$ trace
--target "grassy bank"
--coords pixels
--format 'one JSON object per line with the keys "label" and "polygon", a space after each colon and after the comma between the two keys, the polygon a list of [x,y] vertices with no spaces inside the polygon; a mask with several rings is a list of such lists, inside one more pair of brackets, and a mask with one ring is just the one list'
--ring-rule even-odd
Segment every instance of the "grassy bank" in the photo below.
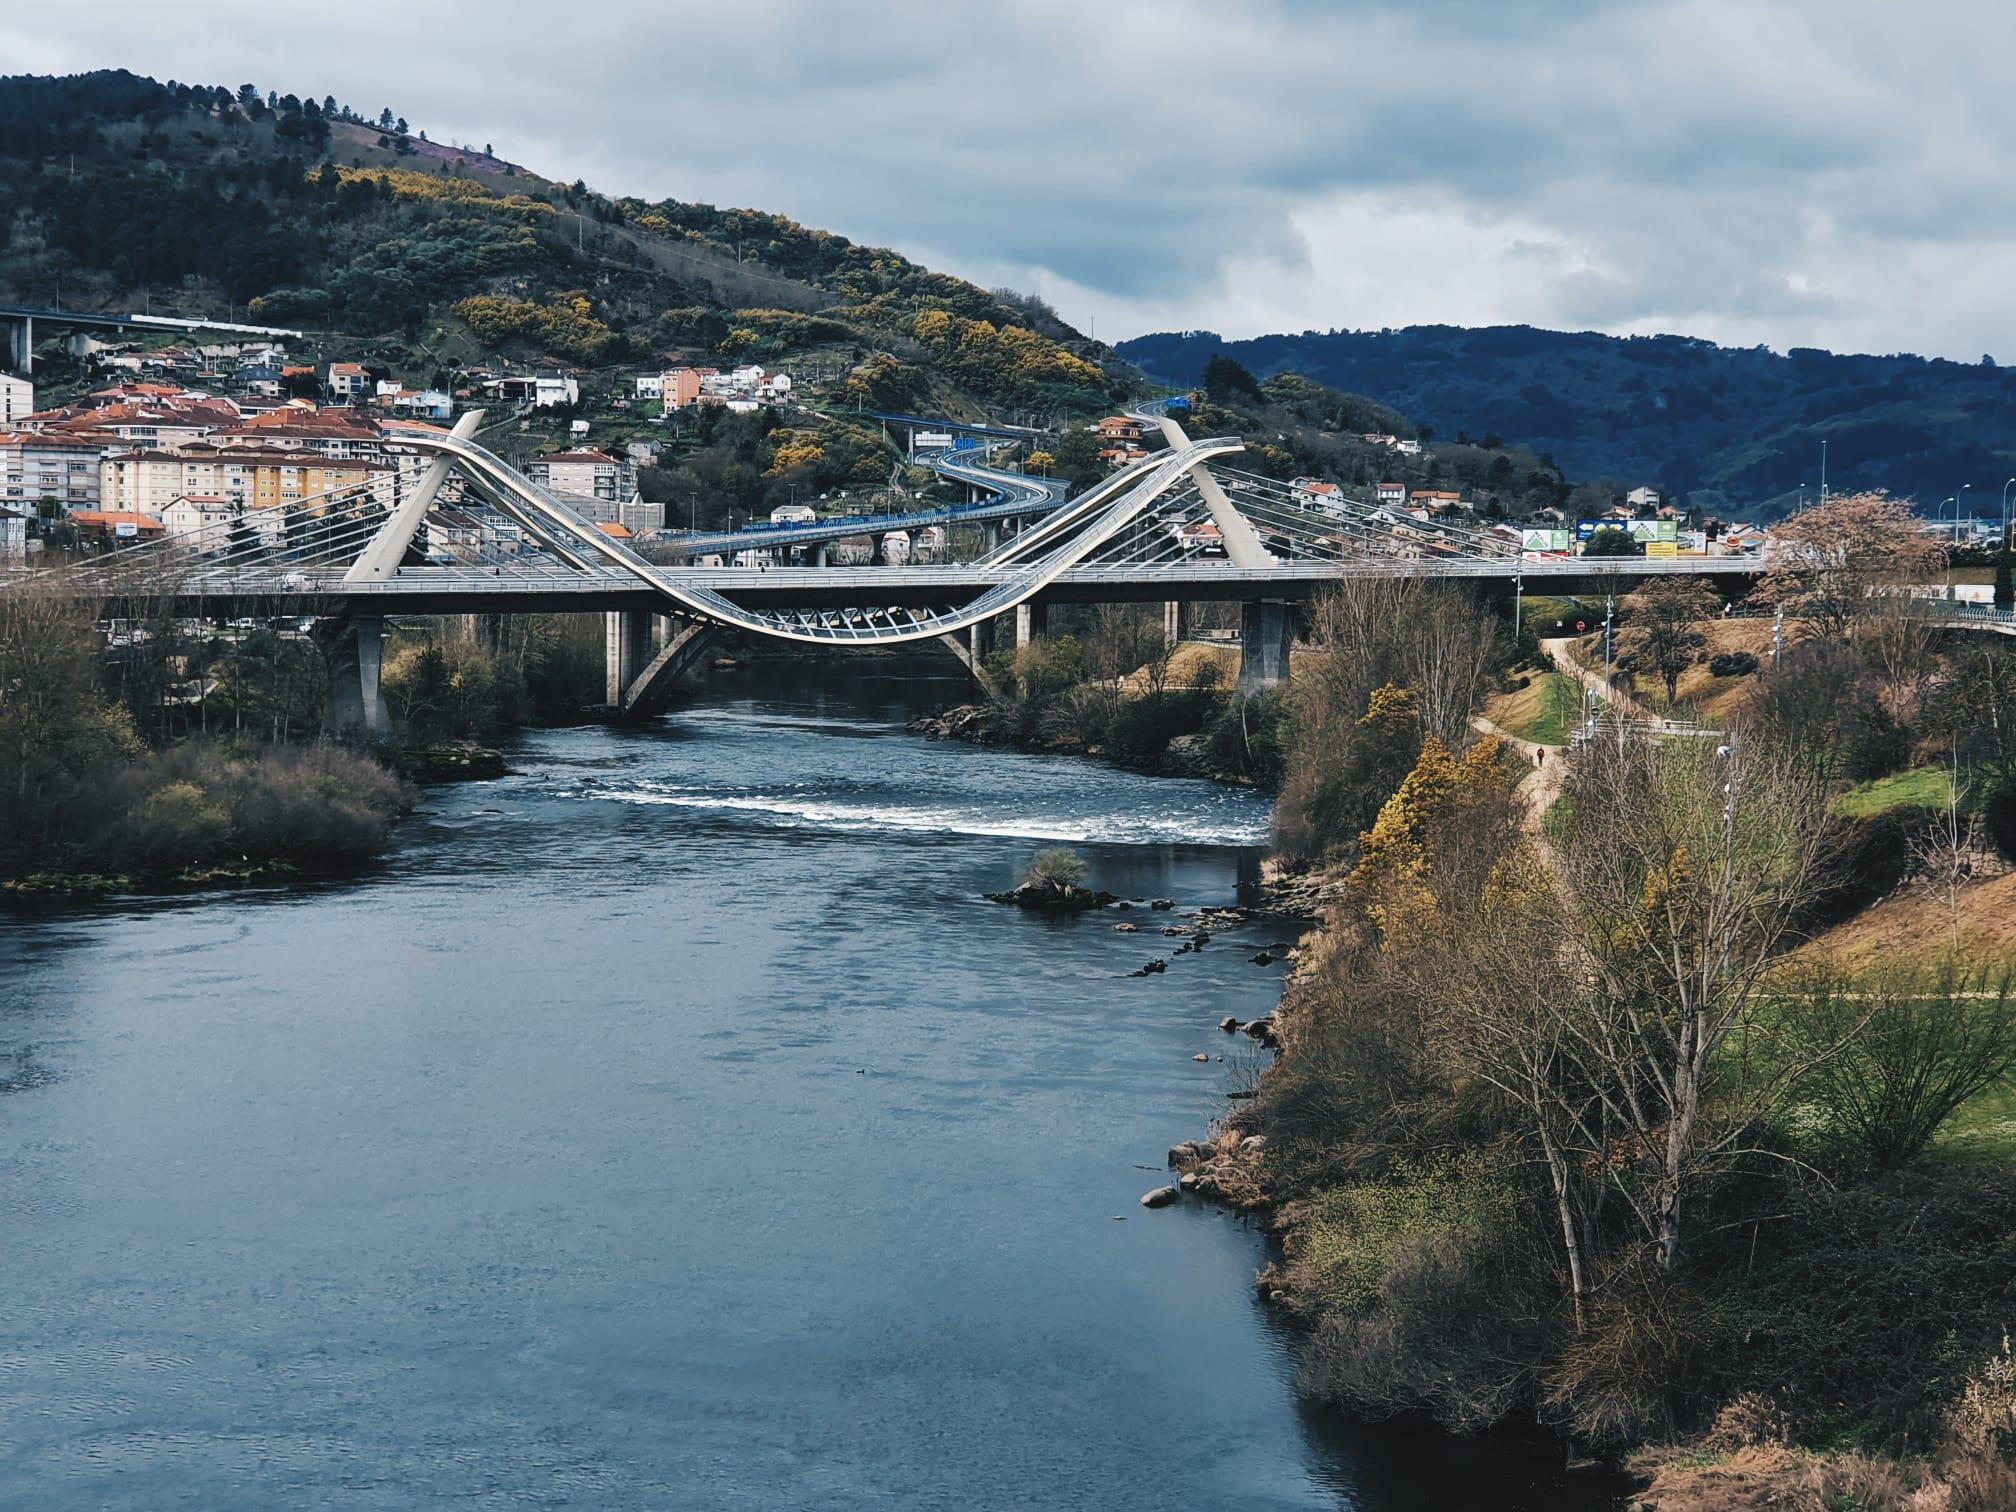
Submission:
{"label": "grassy bank", "polygon": [[1331,899],[1277,1016],[1281,1053],[1258,1090],[1184,1166],[1203,1192],[1263,1215],[1283,1245],[1262,1292],[1309,1331],[1302,1383],[1313,1396],[1356,1414],[1424,1413],[1460,1430],[1518,1418],[1550,1425],[1581,1452],[1634,1466],[1661,1512],[1751,1506],[1984,1509],[2016,1504],[2016,1376],[2002,1339],[2016,1315],[2016,932],[1993,817],[2016,783],[2016,661],[2005,648],[1907,638],[1891,623],[1807,633],[1771,665],[1716,675],[1704,663],[1744,649],[1708,624],[1638,622],[1641,665],[1712,677],[1726,738],[1594,743],[1533,769],[1477,739],[1451,711],[1479,707],[1522,740],[1562,736],[1550,678],[1507,689],[1442,644],[1423,655],[1433,604],[1326,604],[1291,702],[1275,848],[1303,888]]}

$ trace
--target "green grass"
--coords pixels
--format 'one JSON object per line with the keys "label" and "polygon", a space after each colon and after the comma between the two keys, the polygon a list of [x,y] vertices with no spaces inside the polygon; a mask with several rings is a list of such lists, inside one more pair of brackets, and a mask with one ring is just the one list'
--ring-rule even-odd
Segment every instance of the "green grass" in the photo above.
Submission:
{"label": "green grass", "polygon": [[[1592,612],[1589,607],[1572,598],[1540,594],[1529,594],[1524,596],[1520,609],[1521,624],[1539,638],[1549,638],[1559,634],[1572,634],[1575,622],[1579,617],[1592,625],[1600,624],[1602,613],[1600,605]],[[1557,620],[1564,622],[1560,631],[1555,628]]]}
{"label": "green grass", "polygon": [[1841,794],[1835,801],[1836,812],[1847,818],[1866,818],[1901,808],[1944,809],[1950,800],[1951,780],[1949,772],[1941,767],[1925,766],[1866,782]]}
{"label": "green grass", "polygon": [[2008,1161],[2016,1160],[2016,1088],[2005,1086],[1988,1090],[1962,1106],[1939,1132],[1931,1148],[1934,1155],[1955,1159]]}
{"label": "green grass", "polygon": [[1508,700],[1503,710],[1502,727],[1518,738],[1547,746],[1562,746],[1567,743],[1580,708],[1580,692],[1575,680],[1559,672],[1548,672],[1538,677]]}

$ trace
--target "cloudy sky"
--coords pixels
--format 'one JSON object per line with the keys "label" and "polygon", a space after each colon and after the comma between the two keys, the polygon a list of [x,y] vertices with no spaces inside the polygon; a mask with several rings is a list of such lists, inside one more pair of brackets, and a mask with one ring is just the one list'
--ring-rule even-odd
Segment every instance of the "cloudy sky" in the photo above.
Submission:
{"label": "cloudy sky", "polygon": [[1036,291],[1108,340],[1157,329],[1212,328],[1233,336],[1309,328],[1507,322],[1620,332],[1680,331],[1722,341],[2016,359],[2016,6],[1999,0],[1452,0],[911,3],[455,0],[404,7],[247,8],[208,1],[101,0],[84,10],[22,0],[0,7],[0,70],[53,72],[119,65],[160,77],[330,95],[370,113],[388,105],[434,137],[484,144],[558,179],[582,177],[604,191],[754,206],[896,249],[981,282]]}

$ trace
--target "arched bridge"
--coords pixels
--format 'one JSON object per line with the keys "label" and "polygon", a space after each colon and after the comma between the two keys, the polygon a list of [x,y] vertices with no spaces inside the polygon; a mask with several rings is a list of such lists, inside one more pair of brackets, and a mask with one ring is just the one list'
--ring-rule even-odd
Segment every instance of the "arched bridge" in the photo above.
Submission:
{"label": "arched bridge", "polygon": [[[992,468],[969,453],[943,452],[930,460],[942,474],[987,493],[1030,522],[973,561],[954,565],[713,567],[655,561],[606,532],[473,439],[481,412],[465,415],[452,432],[388,423],[387,443],[428,459],[418,484],[381,473],[364,485],[227,518],[192,533],[117,549],[67,571],[76,585],[106,598],[168,596],[197,613],[255,601],[273,611],[343,617],[362,626],[363,723],[376,724],[375,628],[385,615],[600,609],[611,614],[611,704],[641,708],[724,627],[810,646],[882,646],[942,638],[972,664],[960,633],[1015,611],[1020,635],[1033,634],[1050,602],[1233,600],[1249,604],[1247,683],[1285,674],[1289,603],[1344,575],[1423,575],[1491,579],[1587,576],[1586,561],[1524,559],[1516,546],[1466,526],[1421,522],[1364,504],[1319,507],[1284,484],[1237,468],[1238,438],[1191,439],[1172,415],[1142,412],[1143,425],[1159,427],[1166,445],[1068,501],[1054,485]],[[523,532],[523,547],[470,547],[452,564],[413,565],[411,552],[444,494],[491,506]],[[1602,570],[1626,575],[1755,572],[1756,563],[1734,558],[1606,560]]]}

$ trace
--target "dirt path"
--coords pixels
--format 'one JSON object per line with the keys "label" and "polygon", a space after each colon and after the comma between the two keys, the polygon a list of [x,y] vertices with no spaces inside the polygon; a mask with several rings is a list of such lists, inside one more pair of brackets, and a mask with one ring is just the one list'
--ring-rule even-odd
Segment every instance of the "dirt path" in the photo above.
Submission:
{"label": "dirt path", "polygon": [[1659,717],[1632,696],[1607,683],[1601,675],[1583,666],[1574,657],[1571,649],[1572,637],[1542,639],[1540,644],[1559,671],[1576,679],[1583,687],[1595,690],[1608,706],[1641,721],[1655,722]]}
{"label": "dirt path", "polygon": [[1531,769],[1514,790],[1526,806],[1528,821],[1536,830],[1547,811],[1559,797],[1565,775],[1565,750],[1546,746],[1513,735],[1481,714],[1471,717],[1470,726],[1479,733],[1496,737],[1508,748],[1519,753]]}

